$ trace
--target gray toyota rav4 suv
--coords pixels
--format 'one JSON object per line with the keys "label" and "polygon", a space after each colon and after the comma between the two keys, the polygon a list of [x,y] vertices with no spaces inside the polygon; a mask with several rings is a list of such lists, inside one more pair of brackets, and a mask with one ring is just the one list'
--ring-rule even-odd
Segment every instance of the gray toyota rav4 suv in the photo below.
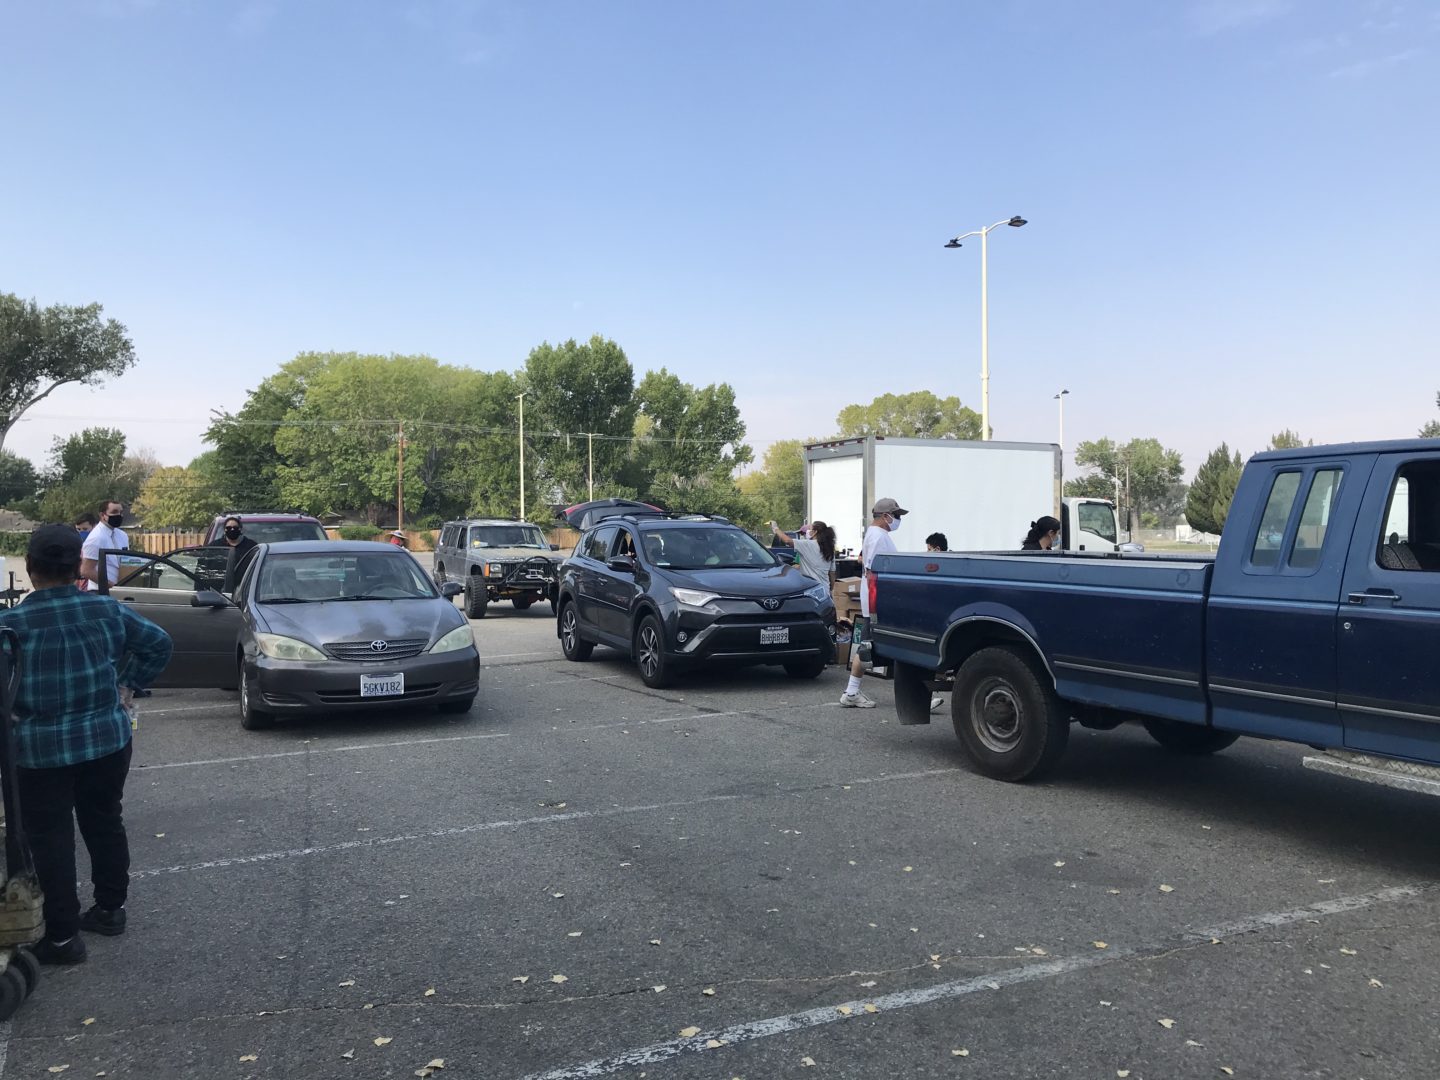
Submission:
{"label": "gray toyota rav4 suv", "polygon": [[562,558],[557,545],[549,544],[543,531],[533,523],[494,519],[470,519],[444,523],[434,557],[434,576],[438,585],[452,580],[464,586],[464,607],[468,618],[484,618],[489,602],[508,599],[521,611],[540,600],[550,600],[553,608],[558,565]]}

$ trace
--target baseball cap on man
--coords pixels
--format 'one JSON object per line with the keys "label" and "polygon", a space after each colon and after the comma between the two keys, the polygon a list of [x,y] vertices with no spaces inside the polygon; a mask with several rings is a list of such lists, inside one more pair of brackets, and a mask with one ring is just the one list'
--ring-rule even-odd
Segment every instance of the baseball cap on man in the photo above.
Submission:
{"label": "baseball cap on man", "polygon": [[909,512],[901,507],[895,499],[887,497],[877,501],[872,510],[872,516],[889,515],[898,518]]}
{"label": "baseball cap on man", "polygon": [[80,560],[82,548],[82,538],[73,526],[55,525],[45,525],[34,530],[30,537],[27,550],[27,557],[34,560],[52,563],[66,563]]}

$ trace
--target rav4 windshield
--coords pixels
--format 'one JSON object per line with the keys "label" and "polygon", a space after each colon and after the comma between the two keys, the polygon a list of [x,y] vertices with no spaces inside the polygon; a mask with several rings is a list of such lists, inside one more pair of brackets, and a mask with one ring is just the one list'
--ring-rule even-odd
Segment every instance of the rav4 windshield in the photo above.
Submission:
{"label": "rav4 windshield", "polygon": [[516,547],[548,550],[548,545],[539,529],[533,526],[513,525],[471,527],[469,543],[470,548],[487,549]]}
{"label": "rav4 windshield", "polygon": [[657,567],[678,570],[771,568],[776,564],[772,555],[750,535],[738,529],[717,526],[645,530],[643,543],[647,560]]}
{"label": "rav4 windshield", "polygon": [[258,603],[315,602],[362,600],[430,599],[438,595],[409,555],[396,551],[341,555],[318,553],[292,554],[271,554],[262,564],[255,592]]}

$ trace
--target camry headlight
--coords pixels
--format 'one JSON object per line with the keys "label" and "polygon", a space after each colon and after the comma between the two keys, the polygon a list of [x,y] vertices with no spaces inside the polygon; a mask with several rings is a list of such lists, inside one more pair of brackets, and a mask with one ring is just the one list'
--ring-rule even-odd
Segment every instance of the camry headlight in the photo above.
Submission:
{"label": "camry headlight", "polygon": [[830,599],[831,595],[830,591],[827,585],[823,583],[818,583],[806,590],[806,595],[815,600],[821,602]]}
{"label": "camry headlight", "polygon": [[670,587],[670,591],[676,600],[684,605],[696,607],[703,607],[720,598],[718,594],[698,590]]}
{"label": "camry headlight", "polygon": [[318,649],[299,639],[280,635],[265,633],[256,633],[256,641],[259,651],[268,658],[289,661],[323,661],[328,658]]}
{"label": "camry headlight", "polygon": [[467,624],[453,630],[442,637],[429,650],[432,654],[459,651],[474,644],[474,636],[471,629]]}

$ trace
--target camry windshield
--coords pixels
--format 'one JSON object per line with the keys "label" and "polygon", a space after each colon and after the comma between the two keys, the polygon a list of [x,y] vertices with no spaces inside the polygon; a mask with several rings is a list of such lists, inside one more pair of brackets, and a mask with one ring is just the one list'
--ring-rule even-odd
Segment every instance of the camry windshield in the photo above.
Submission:
{"label": "camry windshield", "polygon": [[429,599],[438,594],[412,558],[401,551],[335,555],[326,553],[272,554],[261,564],[255,595],[258,603],[297,603],[338,601]]}
{"label": "camry windshield", "polygon": [[523,548],[548,549],[548,544],[538,527],[522,525],[505,525],[501,526],[472,526],[469,532],[469,546],[476,549]]}
{"label": "camry windshield", "polygon": [[773,556],[749,534],[737,529],[716,526],[648,530],[642,534],[647,560],[656,567],[679,570],[722,569],[766,569],[776,565]]}

